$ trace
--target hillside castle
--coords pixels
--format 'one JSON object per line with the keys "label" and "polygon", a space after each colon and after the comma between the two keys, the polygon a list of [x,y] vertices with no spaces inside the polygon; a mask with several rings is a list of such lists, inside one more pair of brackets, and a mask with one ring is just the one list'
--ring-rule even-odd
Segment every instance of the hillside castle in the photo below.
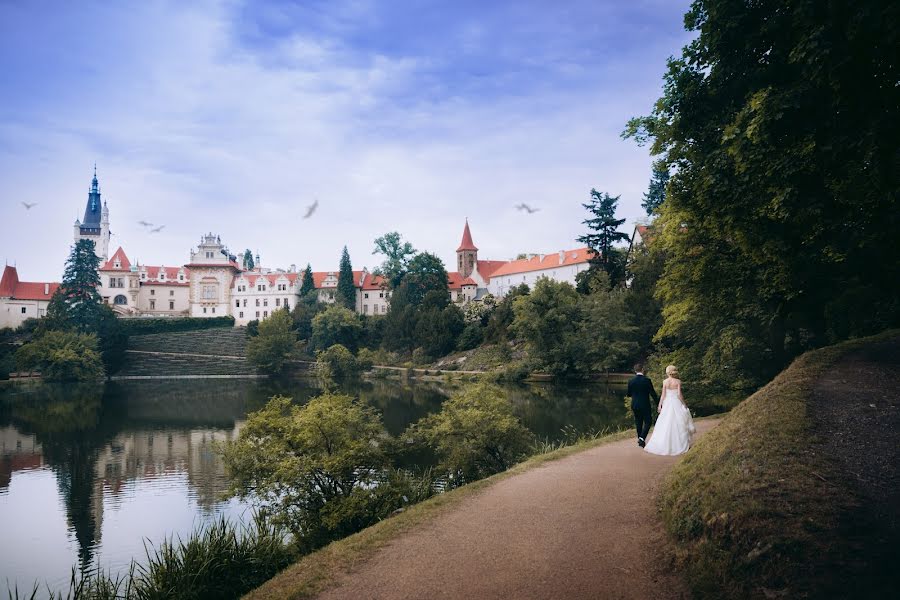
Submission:
{"label": "hillside castle", "polygon": [[[244,325],[253,320],[264,319],[280,307],[292,308],[299,300],[303,276],[293,265],[285,269],[262,268],[258,257],[252,269],[229,251],[218,235],[210,233],[201,236],[196,248],[191,250],[188,262],[180,266],[155,266],[133,263],[121,246],[110,256],[110,214],[107,204],[103,202],[95,167],[83,220],[74,223],[74,240],[92,239],[101,260],[99,293],[122,317],[153,316],[234,317],[236,325]],[[456,271],[448,272],[448,285],[452,301],[462,305],[479,300],[488,294],[501,298],[512,288],[524,283],[532,287],[541,276],[574,284],[576,275],[589,267],[589,250],[585,247],[546,254],[537,254],[510,261],[480,259],[467,220],[456,252]],[[18,327],[26,318],[44,316],[49,301],[59,283],[19,281],[16,267],[6,266],[0,281],[0,327]],[[357,313],[365,315],[382,315],[388,312],[390,293],[382,278],[364,269],[353,272]],[[337,289],[338,271],[313,272],[313,283],[320,301],[333,304]]]}

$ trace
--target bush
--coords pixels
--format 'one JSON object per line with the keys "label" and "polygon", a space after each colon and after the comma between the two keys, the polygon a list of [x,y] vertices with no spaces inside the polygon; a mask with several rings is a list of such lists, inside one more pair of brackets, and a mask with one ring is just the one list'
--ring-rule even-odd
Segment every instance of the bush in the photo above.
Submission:
{"label": "bush", "polygon": [[326,350],[316,352],[316,369],[318,374],[325,378],[338,380],[350,377],[357,376],[361,370],[359,362],[347,348],[339,344],[334,344]]}
{"label": "bush", "polygon": [[371,370],[378,360],[379,356],[382,352],[378,352],[365,348],[361,348],[357,354],[356,358],[360,371],[366,371]]}
{"label": "bush", "polygon": [[126,335],[134,335],[156,333],[198,330],[223,327],[233,327],[235,322],[232,316],[210,318],[190,317],[156,318],[120,318],[119,320]]}
{"label": "bush", "polygon": [[327,307],[324,311],[316,315],[312,321],[312,334],[310,340],[310,349],[315,350],[322,350],[337,344],[343,345],[352,352],[356,352],[362,333],[362,325],[356,313],[336,304]]}
{"label": "bush", "polygon": [[346,395],[326,393],[310,400],[304,407],[292,405],[290,399],[276,396],[261,410],[250,414],[236,441],[223,446],[224,461],[232,480],[232,491],[243,497],[249,497],[277,522],[289,528],[300,551],[309,551],[356,532],[386,517],[405,504],[403,490],[422,489],[408,480],[408,488],[392,488],[397,482],[391,477],[391,459],[385,448],[391,444],[377,411]]}
{"label": "bush", "polygon": [[297,341],[290,313],[284,308],[273,312],[270,317],[262,321],[259,326],[259,335],[250,339],[247,346],[247,359],[258,368],[266,373],[277,374],[283,370],[285,361],[297,350]]}
{"label": "bush", "polygon": [[249,338],[255,337],[259,335],[259,327],[260,321],[257,319],[248,322],[246,326],[246,333]]}
{"label": "bush", "polygon": [[427,416],[411,427],[405,435],[411,442],[423,443],[432,448],[439,457],[441,468],[449,472],[457,483],[467,483],[505,470],[526,456],[533,444],[533,436],[512,413],[512,408],[503,391],[495,385],[481,383],[469,387],[456,394],[444,403],[440,412]]}
{"label": "bush", "polygon": [[484,338],[483,329],[478,323],[471,323],[465,327],[457,342],[457,350],[464,351],[473,349],[480,345]]}
{"label": "bush", "polygon": [[69,331],[46,331],[27,344],[18,349],[16,353],[16,360],[19,370],[30,371],[40,371],[43,378],[49,381],[89,381],[101,379],[105,376],[102,358],[98,349],[98,341],[95,335],[82,334]]}

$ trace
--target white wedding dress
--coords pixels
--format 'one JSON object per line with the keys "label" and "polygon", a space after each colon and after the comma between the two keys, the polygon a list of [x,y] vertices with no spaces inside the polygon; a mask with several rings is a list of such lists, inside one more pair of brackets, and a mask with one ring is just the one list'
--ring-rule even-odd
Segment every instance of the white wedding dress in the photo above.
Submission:
{"label": "white wedding dress", "polygon": [[645,448],[647,452],[659,455],[677,455],[687,452],[691,444],[692,438],[696,430],[690,412],[679,399],[677,389],[665,388],[661,400],[662,408],[659,414],[654,428]]}

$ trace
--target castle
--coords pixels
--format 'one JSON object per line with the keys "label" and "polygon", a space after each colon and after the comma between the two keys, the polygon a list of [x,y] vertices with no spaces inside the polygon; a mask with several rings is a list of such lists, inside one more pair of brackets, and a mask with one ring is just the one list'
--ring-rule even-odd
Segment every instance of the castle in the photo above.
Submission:
{"label": "castle", "polygon": [[[288,269],[263,268],[259,261],[251,268],[230,252],[219,236],[209,233],[202,236],[186,264],[179,266],[155,266],[132,263],[121,246],[109,257],[110,215],[107,203],[103,203],[95,167],[83,220],[74,222],[74,240],[92,239],[101,260],[99,294],[122,317],[157,316],[234,317],[236,325],[245,325],[251,321],[267,318],[274,310],[294,307],[299,300],[303,277],[292,264]],[[501,298],[511,289],[523,283],[531,287],[542,277],[575,284],[576,274],[589,268],[589,248],[531,255],[512,261],[480,260],[467,220],[456,253],[456,271],[448,272],[448,285],[452,301],[460,305],[481,299],[488,294]],[[57,283],[19,282],[16,267],[7,266],[0,280],[0,327],[17,327],[28,317],[43,317]],[[365,269],[352,271],[356,295],[355,309],[361,315],[382,315],[388,312],[391,294],[382,278]],[[334,303],[339,274],[335,271],[313,272],[313,284],[321,302]]]}

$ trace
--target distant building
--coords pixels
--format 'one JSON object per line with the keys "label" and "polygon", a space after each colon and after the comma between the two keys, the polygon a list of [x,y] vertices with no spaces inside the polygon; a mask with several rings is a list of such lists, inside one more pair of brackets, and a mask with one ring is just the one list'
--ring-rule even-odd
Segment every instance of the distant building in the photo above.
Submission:
{"label": "distant building", "polygon": [[5,327],[18,328],[26,318],[40,318],[45,316],[48,305],[59,284],[54,282],[27,282],[19,281],[16,267],[7,265],[0,279],[0,328]]}
{"label": "distant building", "polygon": [[77,242],[82,239],[89,239],[95,242],[95,253],[103,261],[107,261],[111,233],[109,226],[109,211],[107,205],[101,202],[101,194],[95,166],[94,174],[89,191],[83,222],[76,219],[74,226],[74,241]]}

